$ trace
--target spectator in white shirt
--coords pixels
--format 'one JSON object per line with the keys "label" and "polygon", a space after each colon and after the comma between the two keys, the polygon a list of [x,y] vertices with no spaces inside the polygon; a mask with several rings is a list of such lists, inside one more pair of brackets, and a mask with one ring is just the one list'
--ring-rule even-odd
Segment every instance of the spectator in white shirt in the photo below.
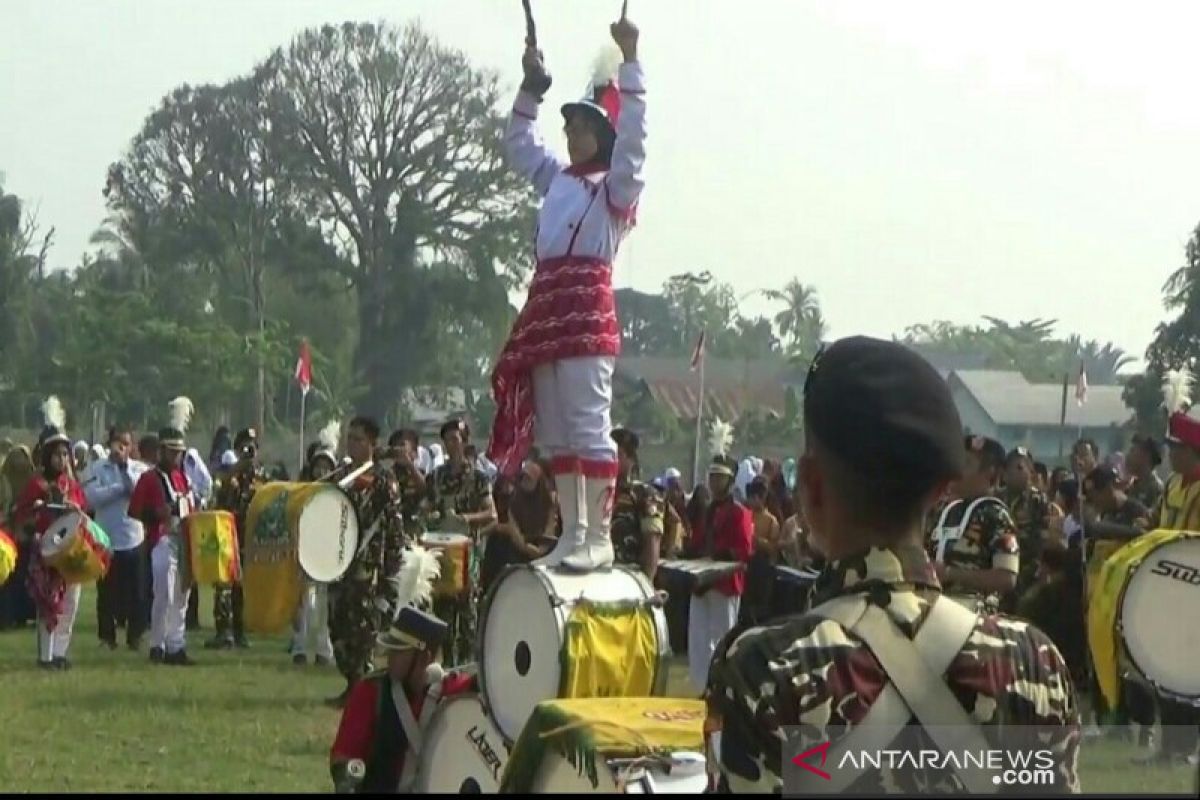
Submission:
{"label": "spectator in white shirt", "polygon": [[109,453],[107,458],[92,465],[84,489],[89,505],[94,511],[96,521],[107,534],[113,549],[111,565],[103,580],[98,583],[97,607],[99,636],[103,644],[114,650],[117,646],[117,627],[123,625],[126,630],[126,642],[131,650],[137,650],[146,628],[148,600],[147,594],[146,559],[142,550],[144,531],[142,523],[126,514],[134,487],[147,467],[132,456],[133,446],[132,432],[128,426],[114,426],[109,433]]}

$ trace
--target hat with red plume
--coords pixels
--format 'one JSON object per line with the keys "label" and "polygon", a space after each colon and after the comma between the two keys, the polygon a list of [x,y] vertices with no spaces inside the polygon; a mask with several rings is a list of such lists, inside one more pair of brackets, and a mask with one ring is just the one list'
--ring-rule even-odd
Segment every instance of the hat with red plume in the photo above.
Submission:
{"label": "hat with red plume", "polygon": [[1168,371],[1165,375],[1163,385],[1164,405],[1169,415],[1167,441],[1174,444],[1182,444],[1200,450],[1200,421],[1188,413],[1192,405],[1191,396],[1192,377],[1189,370],[1185,369]]}
{"label": "hat with red plume", "polygon": [[621,52],[614,45],[603,50],[594,63],[592,79],[586,94],[580,101],[564,104],[561,109],[564,118],[568,119],[578,110],[586,109],[604,121],[615,134],[621,110],[621,99],[617,76],[620,64],[623,59]]}

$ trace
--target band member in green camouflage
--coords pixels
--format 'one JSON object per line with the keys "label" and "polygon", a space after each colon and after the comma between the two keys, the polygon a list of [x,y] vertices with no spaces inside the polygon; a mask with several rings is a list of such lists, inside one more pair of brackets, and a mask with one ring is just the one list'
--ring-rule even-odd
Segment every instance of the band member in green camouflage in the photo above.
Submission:
{"label": "band member in green camouflage", "polygon": [[[360,533],[359,547],[344,577],[331,587],[332,606],[330,633],[337,667],[347,682],[346,691],[330,703],[340,707],[357,681],[373,669],[374,644],[379,632],[389,626],[399,609],[397,580],[402,563],[404,546],[411,543],[405,533],[401,517],[400,494],[394,472],[381,463],[375,463],[367,472],[357,478],[346,490],[357,513]],[[356,417],[349,425],[347,436],[347,453],[351,460],[350,471],[374,459],[380,430],[376,422],[366,417]]]}
{"label": "band member in green camouflage", "polygon": [[1010,515],[1017,529],[1021,564],[1015,591],[1007,594],[1002,600],[1003,609],[1010,613],[1015,610],[1018,598],[1034,583],[1043,543],[1046,516],[1049,512],[1049,501],[1034,483],[1034,463],[1030,452],[1024,447],[1017,447],[1008,453],[1005,464],[1005,484],[999,495],[1008,507]]}
{"label": "band member in green camouflage", "polygon": [[[923,518],[950,482],[962,473],[964,458],[959,417],[944,381],[925,361],[899,344],[858,337],[840,341],[817,355],[806,382],[804,403],[805,451],[798,475],[798,493],[813,543],[829,560],[813,592],[816,606],[834,598],[861,596],[868,608],[881,609],[899,635],[910,640],[922,629],[941,593],[941,581],[923,546]],[[878,658],[851,629],[814,611],[726,638],[713,660],[706,697],[709,711],[706,727],[723,790],[781,792],[785,758],[822,746],[836,748],[863,723],[891,679]],[[1055,792],[1078,791],[1077,769],[1079,722],[1073,685],[1061,655],[1047,636],[1028,623],[997,615],[981,615],[942,678],[969,719],[984,727],[1037,725],[1050,734],[1041,746],[1054,752]],[[873,793],[964,792],[964,783],[955,770],[893,770],[885,763],[883,770],[865,770],[844,790]],[[916,733],[935,749],[927,729],[918,726]]]}
{"label": "band member in green camouflage", "polygon": [[1160,445],[1152,436],[1138,435],[1133,438],[1126,459],[1126,466],[1132,479],[1125,491],[1126,495],[1148,509],[1154,510],[1164,492],[1164,484],[1155,471],[1161,463],[1162,458]]}
{"label": "band member in green camouflage", "polygon": [[[215,500],[217,508],[234,514],[240,555],[244,548],[246,521],[249,508],[257,489],[268,482],[267,473],[259,463],[257,433],[252,427],[239,431],[234,440],[234,448],[239,461],[227,478],[220,483]],[[245,635],[243,586],[239,583],[214,586],[214,612],[215,636],[204,644],[207,649],[248,648],[249,643]]]}
{"label": "band member in green camouflage", "polygon": [[428,492],[425,478],[416,466],[419,444],[419,434],[413,429],[400,429],[393,432],[388,440],[389,454],[394,458],[394,470],[400,493],[402,514],[407,535],[412,538],[419,538],[424,531],[421,515]]}

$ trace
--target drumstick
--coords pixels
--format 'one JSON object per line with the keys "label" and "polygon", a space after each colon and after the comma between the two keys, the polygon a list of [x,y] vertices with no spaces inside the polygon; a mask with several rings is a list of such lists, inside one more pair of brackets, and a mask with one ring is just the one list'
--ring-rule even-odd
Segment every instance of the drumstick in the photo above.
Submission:
{"label": "drumstick", "polygon": [[352,485],[357,478],[369,471],[374,465],[374,461],[368,461],[353,471],[344,478],[338,481],[338,487],[344,491]]}
{"label": "drumstick", "polygon": [[522,0],[523,7],[526,20],[527,39],[526,40],[527,45],[536,48],[537,42],[536,27],[532,13],[530,0]]}

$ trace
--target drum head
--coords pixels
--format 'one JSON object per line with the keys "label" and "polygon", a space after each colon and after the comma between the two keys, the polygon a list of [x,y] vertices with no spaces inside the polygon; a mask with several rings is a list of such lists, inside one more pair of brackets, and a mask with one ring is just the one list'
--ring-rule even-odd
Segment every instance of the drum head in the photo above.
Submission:
{"label": "drum head", "polygon": [[51,523],[41,540],[41,553],[43,558],[52,557],[66,550],[83,525],[86,517],[78,512],[69,512],[60,516]]}
{"label": "drum head", "polygon": [[1119,622],[1126,651],[1139,675],[1163,690],[1188,698],[1200,698],[1200,626],[1195,625],[1195,613],[1200,610],[1200,538],[1175,539],[1150,551],[1129,578],[1122,598]]}
{"label": "drum head", "polygon": [[419,794],[497,794],[509,754],[503,740],[487,717],[478,694],[467,694],[446,699],[432,719],[424,740],[416,789]]}
{"label": "drum head", "polygon": [[359,529],[357,516],[349,498],[333,486],[315,493],[304,506],[297,524],[297,554],[301,568],[313,581],[330,582],[337,580],[348,570],[359,542]]}
{"label": "drum head", "polygon": [[[585,574],[522,566],[508,569],[496,580],[482,615],[480,677],[489,716],[507,741],[515,741],[535,707],[541,701],[558,697],[562,671],[560,656],[565,638],[564,627],[572,605],[581,596],[598,603],[646,599],[654,592],[642,574],[621,568]],[[660,643],[666,644],[665,619],[655,619],[660,625]]]}

